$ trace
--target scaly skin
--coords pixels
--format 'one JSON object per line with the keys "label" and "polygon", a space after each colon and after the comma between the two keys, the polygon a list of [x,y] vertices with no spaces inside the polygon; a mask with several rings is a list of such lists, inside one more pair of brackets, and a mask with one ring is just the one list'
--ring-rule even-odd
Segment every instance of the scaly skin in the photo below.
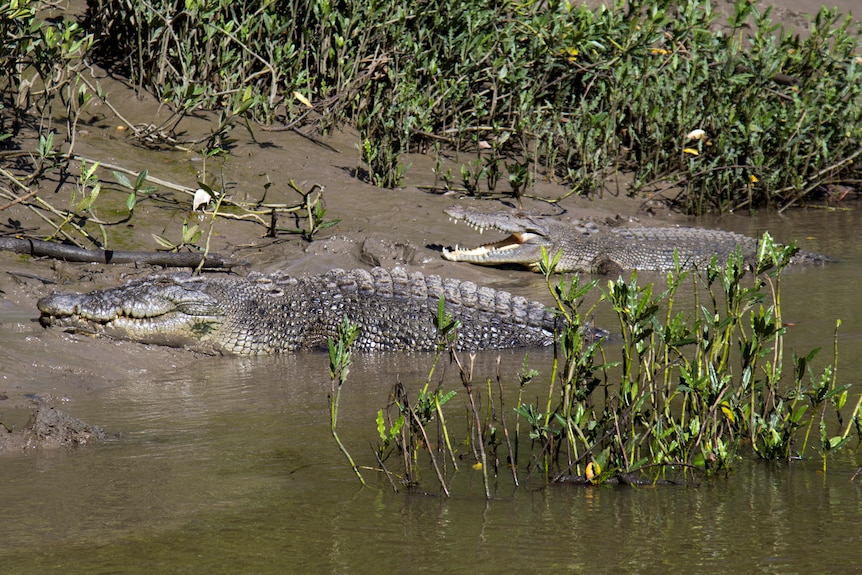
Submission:
{"label": "scaly skin", "polygon": [[[444,249],[442,256],[447,260],[487,265],[517,264],[539,272],[542,246],[552,256],[559,251],[563,253],[554,271],[561,272],[586,272],[612,274],[631,269],[665,271],[674,270],[675,251],[683,268],[704,267],[714,255],[722,262],[739,247],[745,258],[750,259],[756,255],[757,240],[737,233],[689,227],[616,227],[579,220],[567,221],[515,211],[488,213],[469,208],[454,206],[444,211],[456,222],[463,221],[480,231],[491,229],[511,234],[507,239],[472,249]],[[799,252],[793,258],[794,263],[825,263],[829,258],[810,252]]]}
{"label": "scaly skin", "polygon": [[540,303],[471,283],[408,272],[375,268],[369,272],[364,270],[336,270],[317,276],[294,278],[279,272],[268,276],[251,273],[248,278],[230,277],[194,277],[187,274],[155,275],[120,287],[83,294],[61,292],[38,300],[42,324],[80,333],[97,334],[143,342],[177,346],[210,353],[253,355],[322,347],[337,334],[337,328],[345,316],[362,328],[354,345],[357,350],[432,351],[438,343],[434,319],[437,312],[440,294],[444,296],[447,313],[461,322],[457,347],[467,350],[549,345],[553,342],[554,314]]}

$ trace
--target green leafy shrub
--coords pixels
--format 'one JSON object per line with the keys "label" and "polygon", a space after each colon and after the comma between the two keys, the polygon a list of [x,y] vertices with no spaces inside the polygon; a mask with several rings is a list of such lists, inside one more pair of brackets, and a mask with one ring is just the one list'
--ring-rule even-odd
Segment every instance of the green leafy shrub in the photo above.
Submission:
{"label": "green leafy shrub", "polygon": [[[92,97],[87,87],[80,81],[79,72],[85,65],[83,58],[94,45],[93,34],[87,34],[78,23],[62,19],[48,21],[37,17],[40,3],[32,0],[17,0],[0,3],[0,140],[8,140],[17,134],[23,125],[36,121],[35,129],[46,141],[53,126],[54,118],[62,112],[68,126],[74,125],[81,111]],[[72,130],[68,130],[67,138],[70,148],[74,145]],[[47,160],[53,150],[46,150],[39,160]],[[36,170],[36,177],[44,167],[40,164]]]}
{"label": "green leafy shrub", "polygon": [[397,186],[407,167],[399,158],[406,152],[439,144],[484,155],[496,169],[484,172],[488,191],[494,191],[502,157],[514,160],[512,195],[522,194],[525,175],[561,178],[580,194],[599,193],[610,170],[634,170],[635,189],[673,186],[683,190],[676,200],[688,213],[789,205],[805,200],[822,185],[858,179],[862,121],[862,69],[858,31],[835,11],[820,10],[806,39],[784,35],[754,3],[739,0],[724,26],[706,0],[623,1],[595,11],[557,0],[545,3],[483,0],[465,3],[435,0],[419,3],[350,0],[138,3],[130,0],[89,0],[91,26],[102,40],[102,56],[124,55],[117,63],[140,85],[181,106],[217,107],[253,86],[259,119],[295,122],[307,117],[309,103],[324,126],[347,120],[360,128],[360,157],[369,164],[369,180],[383,186]]}
{"label": "green leafy shrub", "polygon": [[[785,357],[780,285],[782,273],[797,250],[794,246],[779,246],[765,233],[755,262],[744,262],[740,251],[721,264],[714,259],[703,270],[669,272],[666,289],[655,294],[656,284],[640,285],[637,275],[609,281],[596,306],[609,305],[619,319],[619,330],[603,342],[584,338],[593,309],[581,310],[586,296],[599,287],[597,280],[582,285],[577,276],[555,282],[546,271],[547,284],[561,319],[551,372],[543,390],[537,372],[523,365],[516,405],[505,408],[502,375],[496,374],[499,399],[488,376],[485,386],[473,382],[481,376],[453,350],[458,328],[437,321],[458,370],[468,400],[458,407],[454,390],[429,390],[430,376],[417,401],[410,405],[402,384],[397,384],[386,410],[378,413],[377,427],[381,442],[376,453],[379,468],[389,476],[401,476],[408,485],[421,484],[421,466],[416,464],[424,449],[432,463],[442,491],[448,495],[453,476],[440,471],[448,460],[454,473],[465,460],[483,471],[486,495],[490,496],[490,475],[503,473],[508,463],[516,485],[537,473],[547,481],[624,481],[693,480],[731,471],[738,456],[787,461],[817,453],[826,472],[828,456],[857,438],[862,440],[862,396],[849,405],[850,385],[838,382],[837,322],[831,363],[816,374],[811,366],[819,348],[803,356]],[[443,404],[468,411],[464,441],[443,416]],[[677,300],[684,289],[690,302],[681,309]],[[812,429],[819,429],[819,442],[810,442]],[[555,265],[546,256],[543,267],[550,271]],[[524,402],[524,396],[535,392],[536,402]]]}

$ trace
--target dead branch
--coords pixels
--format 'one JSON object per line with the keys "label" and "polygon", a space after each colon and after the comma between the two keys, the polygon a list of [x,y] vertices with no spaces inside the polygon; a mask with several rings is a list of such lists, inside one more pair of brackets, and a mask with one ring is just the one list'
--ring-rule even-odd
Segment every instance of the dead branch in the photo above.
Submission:
{"label": "dead branch", "polygon": [[221,269],[246,266],[249,262],[215,254],[204,255],[190,252],[180,253],[127,251],[94,249],[90,250],[68,245],[32,239],[10,238],[0,238],[0,250],[40,257],[48,257],[73,262],[116,264],[132,263],[171,267],[189,267],[194,268],[200,265],[203,258],[203,269]]}

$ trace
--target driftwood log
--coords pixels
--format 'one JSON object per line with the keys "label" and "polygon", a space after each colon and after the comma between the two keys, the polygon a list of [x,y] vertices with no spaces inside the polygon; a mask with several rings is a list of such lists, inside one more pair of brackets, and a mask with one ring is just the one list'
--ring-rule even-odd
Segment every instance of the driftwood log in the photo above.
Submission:
{"label": "driftwood log", "polygon": [[133,263],[174,267],[196,267],[204,260],[202,269],[222,269],[248,265],[246,261],[222,256],[218,254],[209,254],[193,253],[145,252],[95,249],[91,250],[41,240],[0,237],[0,250],[40,257],[48,257],[73,262],[81,262],[111,264]]}

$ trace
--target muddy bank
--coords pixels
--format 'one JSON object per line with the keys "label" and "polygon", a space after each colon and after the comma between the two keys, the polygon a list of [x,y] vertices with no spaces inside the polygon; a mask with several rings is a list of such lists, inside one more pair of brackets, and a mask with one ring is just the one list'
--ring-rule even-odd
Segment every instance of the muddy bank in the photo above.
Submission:
{"label": "muddy bank", "polygon": [[[106,438],[107,434],[102,429],[74,417],[42,400],[35,400],[29,405],[3,405],[9,398],[4,394],[0,394],[0,432],[0,455],[16,453],[34,449],[54,449],[64,447],[73,447],[95,443]],[[23,416],[27,417],[25,424],[15,423]]]}

